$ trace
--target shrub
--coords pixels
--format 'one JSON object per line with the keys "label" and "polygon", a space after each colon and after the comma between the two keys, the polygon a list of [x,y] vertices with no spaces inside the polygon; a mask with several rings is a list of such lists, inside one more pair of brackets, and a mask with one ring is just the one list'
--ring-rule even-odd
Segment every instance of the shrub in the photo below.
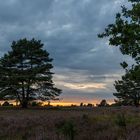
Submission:
{"label": "shrub", "polygon": [[75,127],[72,121],[61,121],[63,122],[59,122],[57,125],[56,123],[57,133],[61,134],[70,140],[74,140],[74,139],[76,132]]}
{"label": "shrub", "polygon": [[35,101],[31,103],[31,106],[35,107],[36,106],[41,106],[43,104],[40,102],[35,102]]}
{"label": "shrub", "polygon": [[116,123],[119,127],[123,127],[126,128],[126,119],[124,114],[122,113],[120,114],[118,114],[115,122],[116,122]]}

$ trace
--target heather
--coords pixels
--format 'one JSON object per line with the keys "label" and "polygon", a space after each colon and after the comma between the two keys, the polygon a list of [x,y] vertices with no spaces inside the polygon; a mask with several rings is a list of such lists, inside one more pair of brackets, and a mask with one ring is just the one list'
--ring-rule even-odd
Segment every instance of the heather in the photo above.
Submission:
{"label": "heather", "polygon": [[3,140],[103,140],[101,139],[110,140],[139,140],[140,138],[139,134],[140,130],[140,109],[131,107],[100,107],[89,108],[75,107],[71,107],[49,108],[51,109],[43,108],[30,108],[26,110],[10,107],[11,108],[5,107],[1,107],[0,112],[0,139]]}

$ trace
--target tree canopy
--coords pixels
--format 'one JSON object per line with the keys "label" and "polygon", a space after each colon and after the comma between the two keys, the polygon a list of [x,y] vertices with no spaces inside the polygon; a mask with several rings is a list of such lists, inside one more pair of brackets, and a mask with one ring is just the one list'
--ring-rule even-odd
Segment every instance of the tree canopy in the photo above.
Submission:
{"label": "tree canopy", "polygon": [[115,87],[118,93],[114,93],[115,96],[120,100],[124,101],[128,100],[127,101],[133,100],[131,101],[136,105],[138,105],[140,100],[140,53],[140,0],[127,0],[133,5],[129,9],[124,6],[122,6],[122,10],[121,13],[117,13],[116,15],[116,19],[114,24],[109,24],[103,33],[98,35],[101,38],[105,37],[109,37],[109,44],[115,46],[119,46],[120,50],[122,54],[131,56],[135,63],[129,69],[127,62],[125,62],[121,63],[121,66],[125,69],[126,73],[123,77],[122,75],[122,79],[118,81],[115,81]]}
{"label": "tree canopy", "polygon": [[140,65],[138,66],[136,66],[128,71],[126,73],[123,77],[122,75],[122,80],[115,81],[115,84],[114,85],[117,91],[118,92],[113,94],[119,99],[119,103],[120,102],[124,105],[132,105],[139,106],[140,96]]}
{"label": "tree canopy", "polygon": [[44,43],[43,45],[40,40],[34,40],[36,39],[29,40],[25,39],[21,39],[17,41],[13,41],[11,47],[11,51],[10,51],[3,56],[0,60],[0,99],[15,99],[19,101],[21,105],[21,106],[26,108],[28,104],[31,100],[43,100],[43,101],[52,99],[56,99],[56,98],[61,92],[61,90],[55,87],[53,82],[52,79],[52,74],[54,74],[50,71],[53,67],[51,63],[53,59],[49,58],[49,53],[45,50],[43,50]]}

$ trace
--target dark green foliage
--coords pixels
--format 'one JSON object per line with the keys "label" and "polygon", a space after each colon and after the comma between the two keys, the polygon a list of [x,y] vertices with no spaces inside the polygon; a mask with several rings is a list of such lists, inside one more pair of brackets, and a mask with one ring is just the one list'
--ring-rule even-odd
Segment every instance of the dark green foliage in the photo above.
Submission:
{"label": "dark green foliage", "polygon": [[31,106],[35,107],[36,106],[41,106],[43,104],[40,102],[33,101],[31,104]]}
{"label": "dark green foliage", "polygon": [[45,50],[43,50],[43,45],[40,40],[34,40],[36,39],[29,40],[25,39],[21,39],[17,41],[13,41],[12,45],[11,46],[11,50],[0,59],[0,98],[3,99],[18,99],[21,105],[26,108],[29,102],[29,101],[34,100],[44,100],[42,101],[53,99],[60,94],[61,90],[57,89],[54,85],[52,79],[52,75],[53,73],[49,70],[53,68],[52,63],[51,65],[52,60],[53,59],[49,58],[49,53]]}
{"label": "dark green foliage", "polygon": [[118,134],[120,135],[120,139],[128,140],[127,139],[126,135],[127,133],[127,126],[126,128],[127,124],[127,120],[124,114],[125,113],[121,113],[117,115],[115,122],[118,127],[119,127]]}
{"label": "dark green foliage", "polygon": [[138,65],[139,68],[135,68],[137,67],[136,65],[135,67],[128,71],[127,72],[123,77],[122,75],[122,80],[115,81],[115,84],[114,85],[117,91],[118,92],[113,94],[119,99],[119,102],[122,102],[123,105],[132,105],[139,106],[140,96],[140,73],[138,72],[140,69],[140,65],[139,67]]}
{"label": "dark green foliage", "polygon": [[116,20],[114,24],[110,24],[105,30],[106,31],[98,36],[101,37],[109,37],[109,41],[110,45],[119,46],[120,46],[120,51],[121,49],[122,54],[126,54],[131,56],[138,62],[140,62],[140,35],[139,37],[140,31],[140,1],[134,1],[130,0],[132,3],[132,9],[128,9],[124,6],[122,6],[122,10],[121,13],[117,13],[116,16]]}
{"label": "dark green foliage", "polygon": [[124,6],[122,6],[122,10],[121,13],[117,13],[116,15],[116,19],[114,24],[111,24],[106,28],[104,33],[97,35],[102,38],[105,37],[109,37],[109,44],[115,46],[119,46],[122,53],[122,54],[131,56],[131,58],[135,61],[134,65],[130,68],[128,64],[125,62],[121,63],[121,66],[125,69],[126,73],[122,78],[121,80],[115,81],[115,84],[114,84],[117,91],[118,92],[113,94],[119,99],[118,102],[127,105],[133,105],[137,106],[139,105],[140,97],[140,0],[130,0],[128,1],[132,3],[132,5],[131,9],[128,9]]}
{"label": "dark green foliage", "polygon": [[60,122],[56,124],[57,132],[63,135],[69,140],[74,140],[74,139],[76,132],[75,127],[72,121],[63,121],[61,122]]}
{"label": "dark green foliage", "polygon": [[119,114],[117,115],[115,123],[120,127],[125,128],[126,128],[126,119],[124,113]]}

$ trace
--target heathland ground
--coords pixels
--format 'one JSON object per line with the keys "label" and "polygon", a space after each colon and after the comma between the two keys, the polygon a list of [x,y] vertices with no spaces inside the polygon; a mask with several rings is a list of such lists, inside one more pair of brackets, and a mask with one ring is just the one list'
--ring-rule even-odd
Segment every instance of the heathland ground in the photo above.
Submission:
{"label": "heathland ground", "polygon": [[20,109],[12,107],[0,107],[0,140],[140,140],[140,108],[130,107],[96,107],[92,108],[82,107],[72,107],[38,108]]}

